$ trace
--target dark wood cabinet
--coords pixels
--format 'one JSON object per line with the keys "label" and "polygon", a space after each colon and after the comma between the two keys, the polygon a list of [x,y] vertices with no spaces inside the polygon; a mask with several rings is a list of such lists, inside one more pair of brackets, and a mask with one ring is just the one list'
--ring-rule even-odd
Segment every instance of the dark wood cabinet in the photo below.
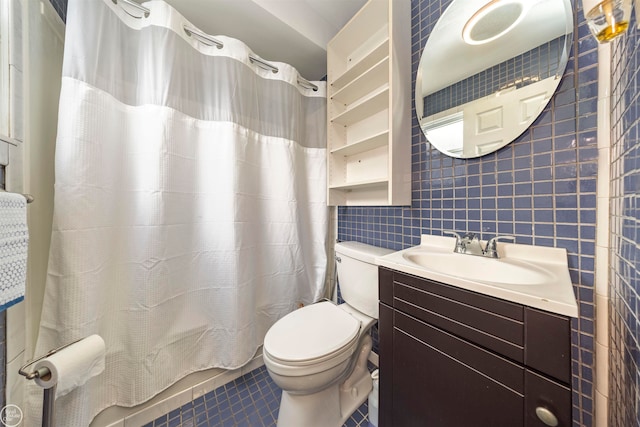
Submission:
{"label": "dark wood cabinet", "polygon": [[380,267],[380,276],[380,427],[418,426],[423,427],[528,427],[552,425],[555,417],[558,426],[571,426],[571,388],[570,325],[569,318]]}

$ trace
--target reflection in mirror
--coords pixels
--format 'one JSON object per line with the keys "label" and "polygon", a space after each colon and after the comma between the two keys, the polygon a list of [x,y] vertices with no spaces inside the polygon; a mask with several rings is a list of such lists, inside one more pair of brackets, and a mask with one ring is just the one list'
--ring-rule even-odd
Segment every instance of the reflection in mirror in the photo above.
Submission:
{"label": "reflection in mirror", "polygon": [[478,157],[493,152],[511,142],[526,130],[542,111],[556,90],[565,69],[571,44],[573,21],[570,0],[454,0],[438,20],[424,48],[417,73],[415,99],[417,113],[421,128],[429,142],[440,151],[452,157],[467,158]]}

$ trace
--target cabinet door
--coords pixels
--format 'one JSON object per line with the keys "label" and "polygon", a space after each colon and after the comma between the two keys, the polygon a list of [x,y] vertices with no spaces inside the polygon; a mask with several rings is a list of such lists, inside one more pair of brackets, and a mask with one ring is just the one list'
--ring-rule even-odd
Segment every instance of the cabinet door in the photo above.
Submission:
{"label": "cabinet door", "polygon": [[409,316],[394,312],[393,349],[392,417],[394,426],[447,427],[511,427],[524,425],[524,372],[523,368],[507,360]]}
{"label": "cabinet door", "polygon": [[566,384],[571,384],[571,328],[569,318],[551,313],[527,307],[525,311],[525,335],[526,339],[525,348],[525,362],[527,366],[554,378]]}
{"label": "cabinet door", "polygon": [[547,378],[527,369],[525,377],[526,403],[525,401],[526,421],[525,427],[543,427],[547,426],[568,427],[572,426],[572,420],[571,389],[568,387]]}

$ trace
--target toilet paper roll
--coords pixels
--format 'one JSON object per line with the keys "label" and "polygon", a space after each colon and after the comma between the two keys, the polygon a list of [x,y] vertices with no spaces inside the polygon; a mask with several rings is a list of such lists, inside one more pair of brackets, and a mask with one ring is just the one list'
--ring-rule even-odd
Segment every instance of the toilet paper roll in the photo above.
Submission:
{"label": "toilet paper roll", "polygon": [[63,396],[67,394],[74,389],[86,383],[89,379],[102,373],[105,367],[105,344],[103,339],[98,335],[91,335],[71,345],[40,361],[35,364],[35,370],[44,367],[49,369],[52,375],[35,379],[36,383],[43,388],[50,388],[57,384],[56,394],[56,398]]}

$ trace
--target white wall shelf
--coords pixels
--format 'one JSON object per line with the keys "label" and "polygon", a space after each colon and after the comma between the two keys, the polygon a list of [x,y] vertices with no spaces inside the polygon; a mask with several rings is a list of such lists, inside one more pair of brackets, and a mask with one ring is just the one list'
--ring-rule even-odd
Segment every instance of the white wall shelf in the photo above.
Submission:
{"label": "white wall shelf", "polygon": [[389,88],[387,84],[383,87],[379,88],[375,91],[366,95],[357,102],[350,106],[343,112],[331,119],[331,123],[347,126],[354,124],[383,110],[388,107],[389,95]]}
{"label": "white wall shelf", "polygon": [[368,93],[385,84],[388,84],[389,72],[389,57],[387,56],[337,91],[336,90],[330,99],[348,104],[364,96]]}
{"label": "white wall shelf", "polygon": [[389,181],[386,179],[371,179],[373,180],[368,180],[357,182],[348,183],[337,185],[332,186],[329,188],[333,189],[350,190],[367,188],[386,185]]}
{"label": "white wall shelf", "polygon": [[359,61],[348,68],[339,76],[331,83],[336,90],[341,88],[363,73],[389,54],[389,39],[386,38],[379,43],[366,55]]}
{"label": "white wall shelf", "polygon": [[377,45],[363,58],[357,63],[348,68],[331,83],[336,90],[341,88],[352,81],[368,69],[387,56],[389,51],[389,42],[388,38],[386,38]]}
{"label": "white wall shelf", "polygon": [[350,156],[357,153],[367,151],[387,145],[389,140],[389,132],[387,130],[359,141],[340,147],[329,150],[331,154],[345,156]]}
{"label": "white wall shelf", "polygon": [[410,163],[411,125],[410,2],[393,0],[369,0],[359,11],[327,45],[328,119],[328,205],[374,206],[409,205],[411,201],[411,167]]}

